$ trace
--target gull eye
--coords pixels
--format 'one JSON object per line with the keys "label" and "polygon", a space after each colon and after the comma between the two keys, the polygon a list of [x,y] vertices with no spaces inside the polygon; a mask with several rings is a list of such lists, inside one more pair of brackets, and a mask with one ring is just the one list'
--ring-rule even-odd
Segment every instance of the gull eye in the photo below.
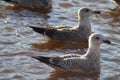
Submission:
{"label": "gull eye", "polygon": [[96,41],[97,40],[101,39],[99,37],[95,37]]}
{"label": "gull eye", "polygon": [[89,12],[89,9],[85,9],[85,12]]}

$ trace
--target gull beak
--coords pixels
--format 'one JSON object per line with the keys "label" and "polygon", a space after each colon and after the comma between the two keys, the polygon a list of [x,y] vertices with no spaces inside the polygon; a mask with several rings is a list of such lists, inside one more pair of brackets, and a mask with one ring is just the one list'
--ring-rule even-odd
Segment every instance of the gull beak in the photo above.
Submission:
{"label": "gull beak", "polygon": [[111,44],[111,41],[107,40],[103,40],[104,43]]}
{"label": "gull beak", "polygon": [[101,14],[101,12],[99,11],[93,11],[93,13],[97,14]]}

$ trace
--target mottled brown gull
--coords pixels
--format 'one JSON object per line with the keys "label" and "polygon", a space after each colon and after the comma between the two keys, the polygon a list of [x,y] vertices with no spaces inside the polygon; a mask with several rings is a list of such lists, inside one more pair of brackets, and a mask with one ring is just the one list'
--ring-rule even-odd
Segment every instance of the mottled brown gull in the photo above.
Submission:
{"label": "mottled brown gull", "polygon": [[68,71],[77,72],[87,73],[98,72],[100,71],[100,45],[103,43],[111,44],[111,42],[109,40],[105,39],[106,38],[102,35],[97,33],[94,33],[90,35],[89,40],[89,46],[88,50],[84,55],[76,54],[68,54],[55,57],[50,57],[36,56],[32,57],[44,63],[53,67],[54,68],[58,68],[63,69]]}
{"label": "mottled brown gull", "polygon": [[46,8],[46,10],[50,8],[52,8],[52,0],[4,0],[2,1],[6,1],[6,2],[14,4],[15,6],[19,6],[29,8],[37,9],[42,8]]}
{"label": "mottled brown gull", "polygon": [[78,11],[78,17],[79,25],[71,28],[70,27],[62,28],[44,28],[29,26],[30,27],[36,32],[42,34],[43,34],[49,37],[50,38],[55,40],[66,41],[74,42],[87,41],[89,36],[91,33],[91,27],[89,19],[90,16],[94,14],[100,14],[100,11],[93,11],[92,9],[86,8],[80,8]]}

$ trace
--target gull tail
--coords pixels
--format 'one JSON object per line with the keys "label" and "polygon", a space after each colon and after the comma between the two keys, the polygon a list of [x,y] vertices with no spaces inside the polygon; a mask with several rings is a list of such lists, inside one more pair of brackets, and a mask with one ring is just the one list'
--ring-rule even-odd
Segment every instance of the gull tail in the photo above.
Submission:
{"label": "gull tail", "polygon": [[47,64],[51,64],[50,59],[52,58],[48,57],[38,56],[32,56],[32,58],[39,60],[39,61]]}
{"label": "gull tail", "polygon": [[32,28],[35,32],[42,34],[44,34],[46,30],[45,28],[41,28],[30,26],[28,27]]}
{"label": "gull tail", "polygon": [[38,27],[40,28],[37,27],[29,26],[31,28],[36,32],[42,34],[43,34],[51,38],[55,35],[53,34],[58,30],[54,29],[46,28],[42,28]]}
{"label": "gull tail", "polygon": [[56,68],[63,69],[65,68],[60,65],[59,64],[59,60],[60,62],[59,58],[55,57],[57,58],[52,57],[48,57],[38,56],[32,56],[32,58],[39,60],[39,61],[48,65],[56,69]]}

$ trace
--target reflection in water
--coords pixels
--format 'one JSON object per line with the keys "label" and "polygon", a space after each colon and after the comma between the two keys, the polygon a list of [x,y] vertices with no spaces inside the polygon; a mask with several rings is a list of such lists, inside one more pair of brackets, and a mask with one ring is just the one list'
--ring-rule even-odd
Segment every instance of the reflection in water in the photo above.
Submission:
{"label": "reflection in water", "polygon": [[99,78],[100,72],[98,72],[91,74],[86,74],[80,73],[70,72],[62,70],[53,70],[55,71],[51,72],[51,74],[49,78],[46,80],[98,80]]}
{"label": "reflection in water", "polygon": [[23,8],[34,12],[46,13],[51,12],[52,8],[51,10],[52,7],[42,8],[33,8],[35,9],[23,6],[17,6],[11,5],[13,6],[7,6],[7,9],[17,10],[18,11],[23,10]]}
{"label": "reflection in water", "polygon": [[65,42],[51,39],[49,39],[46,43],[42,43],[40,44],[36,43],[32,44],[32,47],[37,48],[39,50],[49,50],[58,48],[65,49],[83,49],[88,47],[88,42],[72,43],[70,42]]}

